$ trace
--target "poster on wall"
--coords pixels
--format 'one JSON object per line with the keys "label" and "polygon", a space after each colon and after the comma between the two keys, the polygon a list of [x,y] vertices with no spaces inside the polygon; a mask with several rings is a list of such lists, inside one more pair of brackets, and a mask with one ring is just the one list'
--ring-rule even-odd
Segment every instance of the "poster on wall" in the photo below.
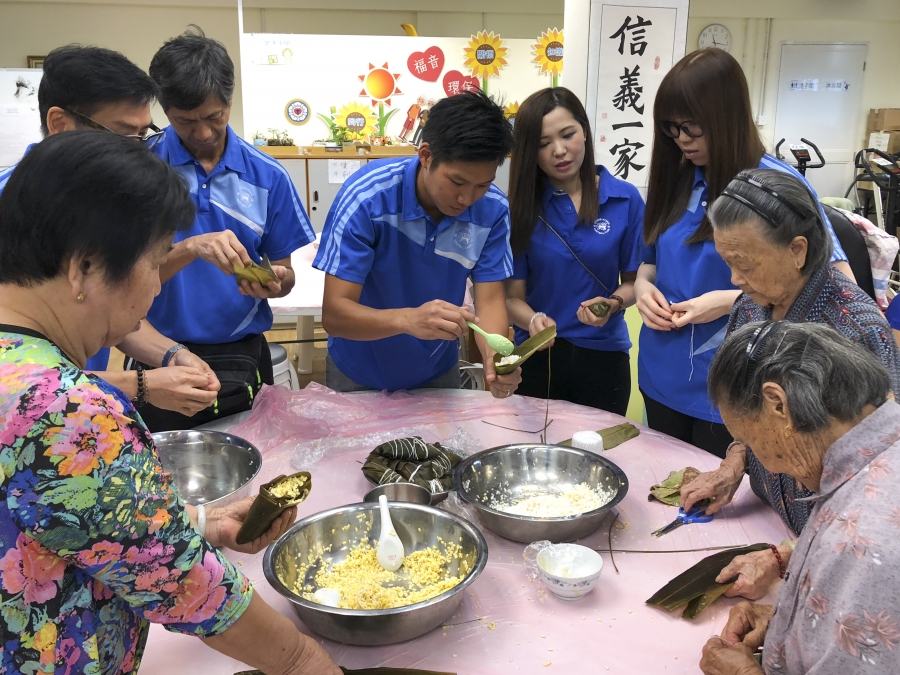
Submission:
{"label": "poster on wall", "polygon": [[[441,99],[487,86],[489,94],[502,106],[522,101],[530,94],[551,84],[558,74],[557,64],[561,64],[561,47],[548,43],[547,68],[536,62],[535,39],[505,39],[491,32],[480,32],[467,38],[373,36],[242,34],[241,63],[245,137],[251,138],[255,132],[292,126],[290,133],[298,145],[329,144],[367,139],[374,145],[420,142],[430,109]],[[306,106],[292,118],[285,108],[300,99]],[[297,55],[301,53],[323,55],[305,64]],[[548,28],[545,34],[555,36],[561,32]]]}
{"label": "poster on wall", "polygon": [[42,69],[0,69],[0,169],[13,165],[20,160],[29,144],[39,142],[42,138],[40,127],[40,116],[38,108],[37,90],[43,73]]}
{"label": "poster on wall", "polygon": [[687,0],[655,0],[651,2],[617,3],[594,1],[591,8],[590,54],[597,54],[588,67],[588,111],[593,119],[596,159],[618,177],[644,189],[647,185],[653,137],[653,106],[659,85],[674,63],[684,55],[687,11]]}

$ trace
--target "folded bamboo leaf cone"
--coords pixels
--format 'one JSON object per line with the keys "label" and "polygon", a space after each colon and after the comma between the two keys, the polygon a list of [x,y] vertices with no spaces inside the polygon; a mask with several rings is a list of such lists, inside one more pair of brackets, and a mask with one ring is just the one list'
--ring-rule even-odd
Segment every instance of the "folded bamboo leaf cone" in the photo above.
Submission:
{"label": "folded bamboo leaf cone", "polygon": [[311,490],[311,476],[309,472],[300,472],[288,476],[282,475],[261,486],[258,497],[254,501],[236,538],[237,544],[242,545],[250,542],[266,533],[273,523],[283,511],[304,501]]}

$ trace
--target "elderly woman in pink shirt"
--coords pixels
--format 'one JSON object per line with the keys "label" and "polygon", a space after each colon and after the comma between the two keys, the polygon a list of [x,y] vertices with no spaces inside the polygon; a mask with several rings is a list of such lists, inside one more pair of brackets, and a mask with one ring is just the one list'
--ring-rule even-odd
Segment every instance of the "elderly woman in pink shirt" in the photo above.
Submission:
{"label": "elderly woman in pink shirt", "polygon": [[[743,602],[733,608],[721,637],[708,640],[699,665],[706,675],[845,675],[849,673],[900,673],[900,507],[896,507],[900,475],[900,406],[893,399],[889,374],[876,357],[827,326],[771,321],[744,326],[727,339],[713,361],[708,382],[711,396],[732,436],[751,447],[768,471],[790,474],[815,494],[807,499],[815,504],[793,553],[774,607]],[[761,666],[753,652],[763,645]]]}

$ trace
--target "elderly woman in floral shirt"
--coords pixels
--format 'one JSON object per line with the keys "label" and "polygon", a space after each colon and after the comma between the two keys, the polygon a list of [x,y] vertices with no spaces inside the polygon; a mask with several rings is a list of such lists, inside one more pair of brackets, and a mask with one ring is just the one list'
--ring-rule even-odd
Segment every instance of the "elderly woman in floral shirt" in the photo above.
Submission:
{"label": "elderly woman in floral shirt", "polygon": [[[826,326],[769,321],[744,326],[726,340],[713,361],[708,381],[711,399],[719,406],[725,424],[736,439],[750,446],[767,470],[790,475],[815,494],[806,499],[813,505],[809,520],[796,545],[774,607],[741,603],[733,608],[721,637],[708,640],[700,665],[706,675],[749,675],[762,672],[781,675],[846,675],[850,673],[899,673],[900,669],[900,510],[896,505],[900,474],[900,409],[891,392],[891,379],[883,364],[868,351]],[[752,655],[763,642],[762,669]]]}
{"label": "elderly woman in floral shirt", "polygon": [[209,511],[205,527],[195,508],[185,504],[159,460],[152,439],[133,404],[119,389],[82,370],[88,357],[136,330],[160,288],[159,269],[171,246],[175,231],[193,222],[193,205],[179,175],[133,140],[99,131],[74,131],[44,139],[17,165],[0,199],[0,666],[0,673],[130,674],[138,669],[151,621],[204,640],[209,646],[274,675],[335,675],[340,672],[321,649],[255,594],[248,580],[214,548],[220,545],[253,554],[288,529],[297,511],[286,512],[262,538],[241,547],[234,540],[252,500]]}

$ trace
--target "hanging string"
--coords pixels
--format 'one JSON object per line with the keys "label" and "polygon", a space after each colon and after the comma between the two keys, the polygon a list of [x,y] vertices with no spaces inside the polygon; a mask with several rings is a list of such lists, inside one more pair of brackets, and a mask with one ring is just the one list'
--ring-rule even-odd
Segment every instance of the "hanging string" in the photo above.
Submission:
{"label": "hanging string", "polygon": [[546,444],[546,432],[549,425],[548,421],[549,415],[549,410],[551,386],[551,376],[552,346],[547,349],[548,367],[548,380],[546,402],[544,425],[541,437],[541,443]]}
{"label": "hanging string", "polygon": [[692,378],[694,370],[694,364],[693,360],[694,354],[694,334],[695,324],[691,323],[690,349],[690,368],[689,381],[692,381]]}

